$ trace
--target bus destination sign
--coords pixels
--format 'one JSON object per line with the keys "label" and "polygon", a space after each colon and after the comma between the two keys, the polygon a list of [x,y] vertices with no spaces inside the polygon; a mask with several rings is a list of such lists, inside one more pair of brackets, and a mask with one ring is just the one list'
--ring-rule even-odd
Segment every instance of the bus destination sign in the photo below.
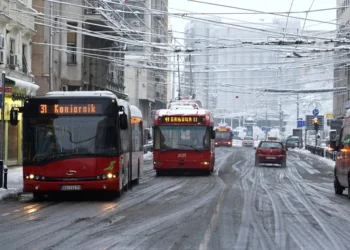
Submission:
{"label": "bus destination sign", "polygon": [[226,132],[228,130],[225,128],[218,128],[218,131],[221,132]]}
{"label": "bus destination sign", "polygon": [[39,107],[39,113],[45,115],[51,114],[58,115],[75,115],[88,114],[86,115],[93,114],[102,114],[102,104],[40,104]]}
{"label": "bus destination sign", "polygon": [[162,118],[162,122],[167,123],[199,123],[203,122],[203,117],[193,116],[163,116]]}

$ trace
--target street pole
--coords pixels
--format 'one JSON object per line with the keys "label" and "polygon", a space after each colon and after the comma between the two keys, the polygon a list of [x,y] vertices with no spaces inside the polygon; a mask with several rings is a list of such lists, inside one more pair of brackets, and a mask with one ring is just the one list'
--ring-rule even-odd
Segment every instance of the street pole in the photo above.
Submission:
{"label": "street pole", "polygon": [[191,54],[189,54],[190,68],[190,96],[192,96],[192,71],[191,58]]}
{"label": "street pole", "polygon": [[140,103],[139,102],[139,79],[140,69],[137,69],[136,76],[137,81],[136,82],[137,86],[136,84],[136,99],[135,104],[138,108]]}
{"label": "street pole", "polygon": [[297,119],[299,119],[299,94],[297,94]]}
{"label": "street pole", "polygon": [[6,74],[4,70],[2,73],[1,81],[2,93],[2,101],[1,116],[2,120],[1,139],[1,152],[0,171],[0,188],[4,187],[3,186],[3,177],[5,161],[5,76]]}
{"label": "street pole", "polygon": [[53,91],[53,27],[52,29],[53,23],[53,4],[51,1],[50,6],[50,27],[49,32],[50,30],[49,39],[49,73],[50,77],[49,84],[49,90],[52,91]]}
{"label": "street pole", "polygon": [[267,125],[267,121],[268,117],[267,110],[268,107],[267,102],[267,97],[266,100],[266,111],[265,122],[266,126],[265,130],[266,128],[265,133],[265,137],[266,141],[268,137],[267,135],[268,133],[267,130],[268,130],[267,127],[268,129]]}
{"label": "street pole", "polygon": [[181,96],[180,89],[180,73],[179,58],[179,54],[177,54],[178,69],[178,95],[179,101]]}

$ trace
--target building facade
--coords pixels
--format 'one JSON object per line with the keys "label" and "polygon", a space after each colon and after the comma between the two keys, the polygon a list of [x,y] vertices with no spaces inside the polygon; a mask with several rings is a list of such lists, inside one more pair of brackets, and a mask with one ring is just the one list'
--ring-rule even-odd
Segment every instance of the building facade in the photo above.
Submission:
{"label": "building facade", "polygon": [[[21,164],[22,155],[21,151],[22,137],[22,127],[20,122],[17,126],[9,126],[9,114],[12,107],[18,107],[23,106],[23,101],[29,96],[35,95],[39,87],[34,83],[34,79],[32,73],[32,61],[31,57],[32,43],[32,38],[35,33],[34,24],[34,16],[36,12],[32,7],[32,0],[20,1],[8,1],[0,0],[0,70],[5,73],[5,83],[6,91],[4,100],[5,104],[5,115],[1,119],[0,129],[4,123],[5,134],[5,138],[0,137],[0,141],[5,140],[5,148],[1,150],[4,154],[5,165],[17,164]],[[2,98],[0,98],[1,102],[0,106],[2,106]]]}
{"label": "building facade", "polygon": [[124,92],[124,68],[123,61],[124,55],[123,51],[124,45],[121,38],[122,34],[120,30],[120,21],[118,16],[109,14],[114,11],[114,6],[103,1],[96,0],[92,1],[75,0],[55,2],[51,2],[40,0],[33,0],[33,4],[37,11],[42,14],[38,16],[36,27],[37,33],[33,39],[33,59],[36,63],[33,67],[33,73],[37,82],[41,87],[38,94],[43,95],[52,90],[74,91],[81,90],[109,90],[116,94],[119,98],[126,99],[127,97]]}
{"label": "building facade", "polygon": [[127,5],[123,6],[125,23],[125,27],[130,30],[128,37],[135,44],[128,44],[125,55],[125,70],[126,74],[125,79],[126,92],[130,97],[131,103],[137,106],[143,112],[144,120],[144,127],[152,126],[154,110],[165,108],[168,97],[168,87],[170,83],[168,60],[165,49],[169,43],[168,16],[168,0],[145,0],[143,1],[128,1]]}
{"label": "building facade", "polygon": [[[237,126],[244,116],[254,117],[260,126],[277,127],[285,121],[290,122],[295,129],[297,118],[304,118],[304,107],[313,103],[314,99],[327,98],[327,102],[324,107],[332,106],[332,99],[330,94],[317,94],[309,98],[305,95],[268,93],[264,90],[304,89],[324,87],[332,88],[333,84],[332,60],[328,59],[334,55],[329,53],[321,54],[305,53],[301,55],[292,53],[296,49],[312,48],[314,45],[295,45],[295,40],[300,37],[302,24],[299,20],[289,20],[286,26],[286,19],[276,18],[272,22],[252,23],[233,23],[225,25],[217,25],[213,22],[204,22],[192,21],[185,27],[185,42],[187,47],[192,47],[196,52],[192,57],[191,64],[193,85],[198,86],[203,90],[203,94],[196,92],[204,100],[211,100],[208,107],[213,110],[218,120],[229,119],[234,119],[233,124]],[[279,45],[278,42],[284,37],[286,42],[290,41],[289,45]],[[184,81],[186,85],[190,86],[190,77],[186,76]],[[185,64],[185,73],[189,72],[190,64]],[[327,64],[321,69],[314,65]],[[304,31],[304,34],[318,32]],[[257,31],[262,28],[267,31]]]}
{"label": "building facade", "polygon": [[[334,87],[347,87],[349,90],[350,84],[349,75],[350,71],[348,63],[350,56],[349,58],[348,52],[340,51],[335,51],[334,72]],[[349,6],[349,0],[337,0],[336,4],[337,10],[337,39],[345,38],[350,39],[350,8],[343,6]],[[346,110],[350,108],[350,98],[349,91],[344,92],[334,93],[333,98],[334,105],[333,112],[335,118],[342,119],[346,115]],[[335,44],[336,48],[342,44]]]}

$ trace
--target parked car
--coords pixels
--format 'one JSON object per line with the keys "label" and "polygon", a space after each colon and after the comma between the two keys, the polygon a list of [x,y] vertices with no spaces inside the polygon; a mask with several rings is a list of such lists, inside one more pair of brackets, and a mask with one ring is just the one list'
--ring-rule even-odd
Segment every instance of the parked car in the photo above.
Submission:
{"label": "parked car", "polygon": [[256,150],[255,162],[255,166],[259,166],[261,164],[280,164],[282,167],[286,167],[287,157],[286,150],[282,142],[280,141],[273,141],[268,140],[264,141],[261,141],[258,146]]}

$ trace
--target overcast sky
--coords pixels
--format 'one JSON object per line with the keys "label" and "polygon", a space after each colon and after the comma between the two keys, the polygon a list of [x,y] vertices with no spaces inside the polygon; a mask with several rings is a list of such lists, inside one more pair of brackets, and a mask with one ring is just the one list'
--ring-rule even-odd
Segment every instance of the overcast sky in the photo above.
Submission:
{"label": "overcast sky", "polygon": [[[304,11],[309,10],[312,3],[314,1],[311,10],[330,8],[336,8],[336,0],[260,0],[200,0],[202,1],[231,6],[251,9],[268,12],[284,11],[289,11],[292,1],[293,3],[291,11]],[[188,11],[195,12],[227,12],[242,12],[242,11],[230,8],[218,7],[212,5],[193,2],[186,0],[169,0],[169,12],[184,12]],[[271,22],[274,17],[273,15],[262,15],[221,15],[222,19],[226,17],[237,20],[241,20],[255,22]],[[320,21],[333,22],[336,18],[336,10],[329,10],[331,11],[326,11],[311,13],[308,16],[309,19],[322,20]],[[333,25],[322,24],[308,21],[305,25],[305,29],[318,30],[333,30],[337,26]],[[184,31],[185,24],[189,21],[184,18],[175,18],[171,17],[170,24],[174,31]],[[305,14],[293,14],[294,16],[305,17]],[[226,21],[234,22],[234,20],[224,20]]]}

